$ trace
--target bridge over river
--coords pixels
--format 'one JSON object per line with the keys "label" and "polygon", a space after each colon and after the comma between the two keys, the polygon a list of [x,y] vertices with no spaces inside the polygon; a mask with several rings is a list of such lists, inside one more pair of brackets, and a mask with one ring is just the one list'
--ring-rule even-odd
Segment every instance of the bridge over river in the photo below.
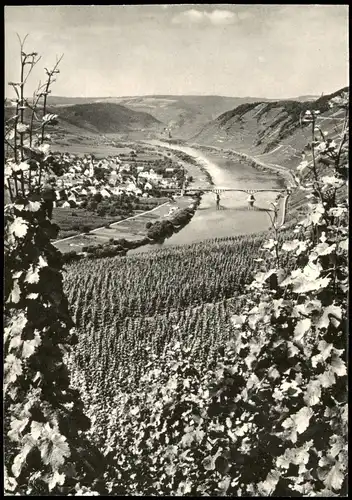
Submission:
{"label": "bridge over river", "polygon": [[[182,151],[195,158],[203,168],[210,174],[214,185],[201,187],[191,185],[186,188],[184,194],[190,194],[196,192],[204,193],[197,211],[189,224],[162,244],[148,245],[129,251],[128,255],[151,251],[157,248],[162,248],[174,245],[182,245],[200,241],[211,238],[254,233],[269,229],[270,221],[267,211],[272,209],[272,205],[275,201],[278,193],[282,193],[280,207],[279,220],[282,220],[283,210],[285,210],[290,189],[285,186],[285,182],[273,172],[268,171],[264,172],[247,165],[243,165],[236,160],[222,157],[218,154],[204,153],[194,148],[189,147],[172,145],[170,149]],[[247,210],[247,201],[248,194],[254,192],[256,200],[254,210]],[[221,192],[220,201],[220,210],[216,210],[216,191]]]}

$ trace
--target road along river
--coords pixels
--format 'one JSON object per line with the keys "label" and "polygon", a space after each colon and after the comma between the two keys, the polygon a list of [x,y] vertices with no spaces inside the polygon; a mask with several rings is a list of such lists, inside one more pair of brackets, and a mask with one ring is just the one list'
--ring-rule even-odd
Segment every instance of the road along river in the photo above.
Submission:
{"label": "road along river", "polygon": [[[265,209],[269,209],[271,204],[275,199],[278,193],[272,192],[255,193],[255,210],[247,210],[247,201],[248,194],[243,192],[221,192],[220,210],[216,210],[216,199],[214,193],[205,193],[194,216],[188,225],[161,244],[148,245],[129,251],[128,255],[138,254],[151,251],[160,248],[197,242],[210,238],[249,234],[267,230],[270,225],[270,219]],[[181,151],[195,158],[200,166],[208,171],[214,183],[212,188],[265,189],[283,189],[284,185],[281,178],[273,172],[258,170],[237,160],[227,158],[217,153],[204,153],[192,147],[175,145],[167,145],[169,149]],[[165,143],[157,141],[149,141],[153,144],[165,147]],[[198,187],[192,184],[192,188]]]}

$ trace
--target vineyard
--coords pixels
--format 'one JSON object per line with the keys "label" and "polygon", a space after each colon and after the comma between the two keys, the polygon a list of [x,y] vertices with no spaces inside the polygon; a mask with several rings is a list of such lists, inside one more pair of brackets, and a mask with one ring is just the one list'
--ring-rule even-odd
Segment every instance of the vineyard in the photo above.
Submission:
{"label": "vineyard", "polygon": [[[29,104],[24,92],[26,64],[30,72],[39,60],[36,52],[24,53],[24,41],[19,38],[21,51],[21,81],[9,83],[16,92],[14,121],[7,125],[5,142],[13,153],[6,158],[5,181],[10,202],[5,205],[4,354],[4,391],[5,495],[18,496],[136,496],[347,496],[348,381],[347,376],[348,328],[348,240],[349,94],[343,90],[327,104],[343,111],[343,124],[332,140],[318,123],[319,109],[307,109],[300,120],[312,129],[312,147],[297,168],[297,190],[302,196],[291,195],[302,210],[302,218],[285,227],[278,225],[278,204],[272,204],[270,232],[255,235],[211,240],[141,255],[79,260],[65,265],[63,256],[53,244],[60,228],[51,221],[43,191],[43,179],[50,168],[50,149],[45,132],[48,124],[55,125],[56,115],[47,114],[46,101],[60,58]],[[34,125],[26,126],[23,110],[29,108],[40,133],[34,136]]]}
{"label": "vineyard", "polygon": [[[241,304],[240,299],[235,299],[249,282],[254,271],[259,264],[251,258],[254,254],[260,256],[260,247],[264,242],[264,235],[206,242],[185,247],[156,251],[152,254],[135,257],[111,258],[75,262],[67,267],[64,283],[73,318],[78,327],[79,344],[73,353],[74,362],[85,374],[85,379],[95,387],[112,386],[118,392],[120,387],[136,383],[144,370],[149,354],[155,355],[160,359],[170,342],[177,338],[190,347],[194,359],[201,359],[205,368],[211,357],[211,353],[229,337],[231,315]],[[104,400],[114,394],[104,394]]]}

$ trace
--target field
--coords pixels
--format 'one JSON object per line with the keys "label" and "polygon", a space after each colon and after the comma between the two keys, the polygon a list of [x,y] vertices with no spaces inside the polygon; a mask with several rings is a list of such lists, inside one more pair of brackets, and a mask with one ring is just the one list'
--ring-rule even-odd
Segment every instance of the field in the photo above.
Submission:
{"label": "field", "polygon": [[53,209],[53,222],[59,225],[60,229],[58,238],[61,239],[80,234],[112,223],[121,221],[128,217],[142,213],[152,209],[167,202],[169,198],[153,198],[151,197],[146,199],[140,198],[139,200],[138,209],[136,208],[130,213],[129,213],[124,216],[100,216],[95,213],[82,208],[71,208],[59,207]]}
{"label": "field", "polygon": [[[188,207],[193,200],[191,197],[185,196],[177,198],[175,203],[170,202],[168,198],[145,199],[146,204],[140,203],[141,210],[135,211],[135,215],[125,218],[118,218],[100,217],[92,218],[85,213],[82,214],[82,224],[87,221],[91,226],[95,223],[95,229],[92,227],[90,233],[82,231],[72,231],[72,235],[63,236],[63,241],[59,240],[54,244],[63,254],[72,250],[78,250],[87,245],[98,245],[106,242],[111,238],[117,239],[124,238],[127,240],[137,240],[146,235],[147,231],[146,226],[147,222],[154,222],[158,220],[164,220],[169,214],[171,209]],[[63,209],[67,210],[65,222],[68,219],[67,225],[77,224],[76,220],[77,216],[72,216],[72,209]],[[147,205],[149,200],[158,202],[158,206]],[[57,222],[58,215],[54,218],[54,222]]]}
{"label": "field", "polygon": [[59,225],[60,229],[58,237],[59,239],[63,239],[93,229],[118,221],[121,217],[110,217],[108,216],[102,217],[84,209],[78,208],[67,208],[62,207],[53,209],[53,222]]}

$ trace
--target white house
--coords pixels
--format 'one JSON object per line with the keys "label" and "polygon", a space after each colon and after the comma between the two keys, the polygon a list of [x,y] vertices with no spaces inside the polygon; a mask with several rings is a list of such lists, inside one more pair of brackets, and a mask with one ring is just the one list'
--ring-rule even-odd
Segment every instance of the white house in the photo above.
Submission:
{"label": "white house", "polygon": [[142,194],[142,190],[138,187],[132,182],[130,182],[127,184],[126,191],[127,192],[133,193],[137,195],[141,195]]}

